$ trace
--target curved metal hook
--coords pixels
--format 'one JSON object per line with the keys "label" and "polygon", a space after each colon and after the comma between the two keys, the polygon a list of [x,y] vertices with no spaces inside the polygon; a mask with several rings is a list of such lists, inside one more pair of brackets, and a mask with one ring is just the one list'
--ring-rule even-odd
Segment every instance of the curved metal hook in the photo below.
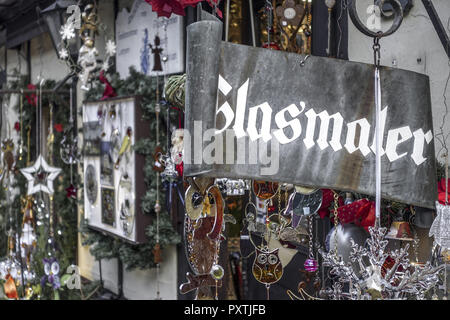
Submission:
{"label": "curved metal hook", "polygon": [[403,20],[403,9],[401,3],[397,0],[376,0],[375,5],[379,7],[381,12],[384,10],[382,8],[385,3],[391,4],[393,8],[393,15],[394,20],[390,29],[384,32],[380,31],[376,32],[369,29],[362,22],[357,14],[356,5],[357,0],[348,0],[349,14],[352,21],[356,28],[361,32],[366,35],[370,37],[377,38],[385,37],[390,35],[397,31],[401,24]]}

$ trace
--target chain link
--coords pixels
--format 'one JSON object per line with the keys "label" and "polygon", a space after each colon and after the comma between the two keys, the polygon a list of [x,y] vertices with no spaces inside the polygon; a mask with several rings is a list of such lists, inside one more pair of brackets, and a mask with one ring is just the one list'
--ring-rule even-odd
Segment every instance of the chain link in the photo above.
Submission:
{"label": "chain link", "polygon": [[334,196],[334,222],[335,232],[334,237],[335,247],[334,249],[336,258],[338,258],[338,236],[337,238],[338,229],[337,231],[338,225],[338,211],[339,201],[339,197],[338,193],[333,190]]}
{"label": "chain link", "polygon": [[310,216],[307,217],[308,222],[308,226],[309,242],[309,259],[313,260],[314,259],[313,250],[313,226],[312,222],[313,218]]}
{"label": "chain link", "polygon": [[379,42],[380,38],[379,37],[375,37],[374,40],[373,48],[374,54],[374,64],[378,69],[380,65],[381,55],[380,51],[381,47]]}

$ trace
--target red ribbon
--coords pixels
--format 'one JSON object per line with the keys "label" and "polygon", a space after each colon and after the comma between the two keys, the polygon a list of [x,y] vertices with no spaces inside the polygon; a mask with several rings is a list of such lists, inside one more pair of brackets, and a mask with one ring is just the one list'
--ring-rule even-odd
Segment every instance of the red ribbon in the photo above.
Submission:
{"label": "red ribbon", "polygon": [[[446,189],[445,182],[445,178],[442,178],[438,183],[438,202],[445,205],[445,187]],[[447,202],[450,203],[450,179],[448,179],[448,186],[449,190],[448,191],[449,193],[447,197]]]}
{"label": "red ribbon", "polygon": [[[323,198],[322,199],[322,204],[318,212],[318,213],[322,219],[328,216],[329,216],[329,208],[331,204],[334,200],[334,195],[332,190],[328,189],[322,189]],[[339,206],[341,206],[344,204],[344,200],[340,196],[338,200]]]}
{"label": "red ribbon", "polygon": [[[355,225],[363,227],[367,232],[369,226],[373,226],[375,222],[375,202],[371,201],[367,199],[362,199],[353,202],[347,205],[342,206],[337,209],[338,213],[339,221],[343,224],[351,223],[355,223]],[[332,211],[334,215],[334,210],[332,210]]]}
{"label": "red ribbon", "polygon": [[183,177],[183,172],[184,164],[182,161],[180,164],[176,164],[175,167],[176,170],[179,176],[179,177]]}

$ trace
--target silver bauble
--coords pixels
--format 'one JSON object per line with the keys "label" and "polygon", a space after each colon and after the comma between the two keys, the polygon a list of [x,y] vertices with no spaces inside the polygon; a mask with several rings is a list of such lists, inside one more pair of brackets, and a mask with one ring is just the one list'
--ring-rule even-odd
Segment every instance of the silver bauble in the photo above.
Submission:
{"label": "silver bauble", "polygon": [[[351,245],[350,238],[352,238],[357,245],[364,246],[366,240],[369,236],[369,235],[364,228],[356,226],[355,224],[350,223],[343,225],[338,225],[337,230],[337,245],[338,255],[342,257],[343,261],[347,263],[349,261],[349,257],[351,250]],[[326,247],[327,251],[335,250],[335,228],[333,227],[328,234],[326,238]]]}
{"label": "silver bauble", "polygon": [[336,0],[325,0],[325,3],[327,7],[331,9],[332,8],[335,6],[336,2]]}

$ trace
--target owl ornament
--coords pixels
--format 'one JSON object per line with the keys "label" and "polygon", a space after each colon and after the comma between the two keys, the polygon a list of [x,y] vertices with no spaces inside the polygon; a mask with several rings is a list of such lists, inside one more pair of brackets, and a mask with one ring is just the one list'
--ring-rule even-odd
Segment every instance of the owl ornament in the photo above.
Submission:
{"label": "owl ornament", "polygon": [[183,295],[195,289],[196,291],[196,299],[201,300],[214,299],[211,291],[211,287],[221,287],[221,280],[224,274],[223,268],[218,265],[218,260],[220,247],[220,243],[224,238],[222,234],[224,222],[224,202],[218,186],[214,184],[214,179],[196,177],[198,178],[190,178],[190,184],[186,191],[185,200],[185,207],[186,211],[185,222],[185,234],[186,252],[189,264],[194,273],[187,273],[188,282],[180,285],[180,291]]}
{"label": "owl ornament", "polygon": [[55,290],[59,289],[61,285],[59,276],[60,268],[58,261],[54,258],[45,258],[43,259],[44,269],[45,274],[41,279],[41,286],[45,286],[46,285],[50,286]]}
{"label": "owl ornament", "polygon": [[269,301],[269,293],[270,285],[280,280],[283,274],[283,268],[278,254],[279,250],[278,248],[271,251],[267,246],[265,246],[260,248],[256,247],[255,250],[255,258],[253,263],[252,270],[253,275],[257,281],[265,285],[267,289],[267,298]]}

